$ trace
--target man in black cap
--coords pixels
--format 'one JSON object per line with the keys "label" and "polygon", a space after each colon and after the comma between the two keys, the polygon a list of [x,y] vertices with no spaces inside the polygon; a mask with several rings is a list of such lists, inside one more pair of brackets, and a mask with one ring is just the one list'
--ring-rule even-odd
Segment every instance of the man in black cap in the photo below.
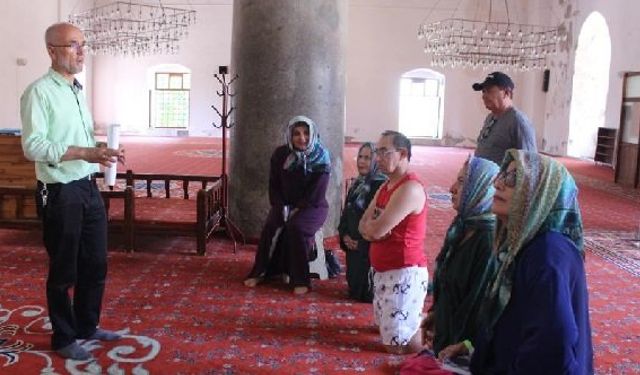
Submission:
{"label": "man in black cap", "polygon": [[475,156],[491,160],[500,165],[503,159],[506,150],[513,148],[537,152],[535,131],[529,119],[525,114],[513,106],[512,99],[515,85],[509,76],[501,72],[493,72],[487,76],[483,82],[471,85],[475,91],[482,91],[482,97],[485,107],[491,112],[486,118],[477,140]]}

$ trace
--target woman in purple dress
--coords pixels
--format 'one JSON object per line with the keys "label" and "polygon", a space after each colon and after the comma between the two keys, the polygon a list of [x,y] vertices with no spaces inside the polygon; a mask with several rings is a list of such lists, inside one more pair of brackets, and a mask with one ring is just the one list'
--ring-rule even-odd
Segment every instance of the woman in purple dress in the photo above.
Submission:
{"label": "woman in purple dress", "polygon": [[295,294],[306,294],[310,287],[309,261],[313,255],[315,234],[322,226],[328,214],[328,204],[325,197],[331,169],[329,152],[320,142],[316,126],[312,120],[304,116],[296,116],[290,120],[285,134],[286,144],[276,148],[271,158],[269,185],[269,197],[271,208],[261,235],[253,268],[244,284],[249,287],[254,287],[266,279],[276,276],[287,276]]}

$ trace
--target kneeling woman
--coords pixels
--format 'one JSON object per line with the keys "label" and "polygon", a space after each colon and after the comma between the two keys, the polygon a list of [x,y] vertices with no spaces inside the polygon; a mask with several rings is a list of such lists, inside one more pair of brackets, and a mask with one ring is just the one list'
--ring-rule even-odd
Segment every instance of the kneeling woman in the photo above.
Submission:
{"label": "kneeling woman", "polygon": [[582,224],[577,198],[578,191],[574,181],[564,166],[549,157],[514,149],[508,150],[495,184],[496,189],[492,210],[498,217],[495,254],[498,268],[480,312],[481,329],[474,342],[475,348],[471,362],[472,374],[593,374],[593,353],[589,317],[587,285],[585,275]]}
{"label": "kneeling woman", "polygon": [[261,235],[254,266],[245,282],[245,286],[252,287],[272,276],[287,275],[296,295],[307,293],[310,287],[310,278],[308,261],[314,246],[315,233],[321,228],[328,214],[328,204],[325,197],[331,169],[329,152],[320,142],[316,126],[312,120],[304,116],[297,116],[289,121],[285,135],[287,144],[277,147],[271,158],[269,184],[269,197],[271,208]]}
{"label": "kneeling woman", "polygon": [[424,322],[427,331],[434,330],[433,349],[436,355],[447,346],[473,339],[476,333],[475,319],[487,285],[491,264],[490,259],[492,252],[496,222],[496,217],[491,211],[494,192],[493,181],[499,170],[498,166],[491,161],[476,157],[471,157],[464,164],[451,188],[453,207],[458,213],[448,229],[442,249],[436,259],[436,267],[434,277],[434,301]]}
{"label": "kneeling woman", "polygon": [[379,171],[374,156],[374,145],[367,141],[359,149],[357,157],[357,167],[359,175],[349,189],[345,201],[345,205],[341,215],[338,230],[340,238],[340,247],[346,254],[347,269],[346,273],[349,297],[359,301],[371,303],[373,299],[373,287],[370,275],[370,267],[369,252],[370,242],[361,237],[358,226],[362,216],[381,185],[387,180],[386,176]]}

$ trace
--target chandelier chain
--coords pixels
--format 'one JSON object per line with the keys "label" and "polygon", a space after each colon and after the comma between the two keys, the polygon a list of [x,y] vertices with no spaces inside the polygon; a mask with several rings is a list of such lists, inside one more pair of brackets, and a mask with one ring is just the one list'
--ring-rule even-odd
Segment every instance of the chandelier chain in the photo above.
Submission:
{"label": "chandelier chain", "polygon": [[428,13],[427,16],[423,19],[421,23],[422,23],[426,22],[427,18],[428,20],[435,9],[436,9],[441,0],[437,0],[435,4],[430,8]]}
{"label": "chandelier chain", "polygon": [[459,0],[456,4],[456,5],[452,13],[452,14],[451,18],[455,18],[456,15],[461,3],[462,3],[463,0]]}
{"label": "chandelier chain", "polygon": [[507,22],[510,23],[510,15],[509,11],[508,0],[504,0],[506,12],[507,18]]}
{"label": "chandelier chain", "polygon": [[492,10],[493,0],[489,0],[489,15],[488,19],[490,23],[492,20]]}

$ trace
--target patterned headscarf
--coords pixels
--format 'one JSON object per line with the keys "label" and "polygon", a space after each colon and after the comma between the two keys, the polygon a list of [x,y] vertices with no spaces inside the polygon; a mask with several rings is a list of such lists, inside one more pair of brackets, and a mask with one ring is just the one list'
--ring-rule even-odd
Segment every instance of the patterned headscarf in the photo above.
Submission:
{"label": "patterned headscarf", "polygon": [[[470,228],[494,228],[496,224],[496,217],[491,211],[494,193],[493,180],[499,170],[498,165],[489,160],[477,157],[470,156],[465,165],[464,181],[460,193],[460,202],[457,216],[455,217],[448,230],[441,250],[436,259],[438,264],[442,264],[456,248],[464,236],[465,231]],[[436,272],[440,267],[436,267]]]}
{"label": "patterned headscarf", "polygon": [[572,177],[563,165],[549,157],[521,150],[509,149],[506,154],[501,169],[505,172],[512,161],[516,163],[516,184],[512,197],[506,222],[499,220],[496,234],[495,255],[497,270],[489,289],[485,306],[481,313],[481,319],[484,319],[491,331],[510,299],[514,276],[515,258],[523,247],[539,233],[550,231],[562,233],[573,243],[584,258],[582,221],[577,198],[578,190]]}
{"label": "patterned headscarf", "polygon": [[366,210],[366,199],[371,189],[372,182],[377,181],[385,181],[388,177],[380,172],[379,171],[374,155],[375,146],[371,142],[367,142],[362,144],[358,151],[358,156],[363,148],[369,148],[371,151],[371,162],[369,172],[365,175],[359,175],[354,182],[348,193],[346,201],[348,206],[354,205],[358,211],[362,211]]}
{"label": "patterned headscarf", "polygon": [[[319,135],[315,124],[312,120],[305,116],[295,116],[289,122],[285,134],[286,143],[291,151],[285,160],[283,167],[285,169],[291,171],[301,166],[306,173],[319,172],[329,172],[331,168],[329,151],[321,144]],[[301,123],[307,124],[309,131],[309,140],[308,147],[303,151],[295,149],[292,143],[292,130]]]}

